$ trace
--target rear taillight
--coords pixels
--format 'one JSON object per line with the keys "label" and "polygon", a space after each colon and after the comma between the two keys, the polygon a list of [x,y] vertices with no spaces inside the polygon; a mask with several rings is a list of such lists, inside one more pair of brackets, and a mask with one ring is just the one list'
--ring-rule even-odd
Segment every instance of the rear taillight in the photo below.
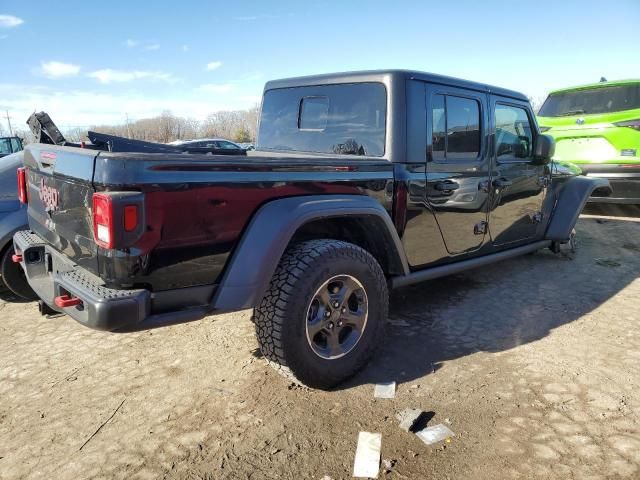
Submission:
{"label": "rear taillight", "polygon": [[28,203],[27,188],[27,171],[25,167],[21,167],[17,169],[18,194],[19,201],[24,204]]}
{"label": "rear taillight", "polygon": [[110,196],[102,193],[94,193],[92,205],[93,221],[93,231],[96,244],[107,249],[112,249],[114,246],[114,231],[113,204]]}
{"label": "rear taillight", "polygon": [[614,125],[621,127],[627,127],[640,131],[640,119],[635,119],[637,120],[624,121],[618,122],[614,122]]}
{"label": "rear taillight", "polygon": [[143,204],[144,194],[137,192],[100,192],[93,194],[92,204],[93,222],[93,232],[95,241],[98,246],[108,249],[119,249],[129,247],[143,235],[143,219],[144,215]]}
{"label": "rear taillight", "polygon": [[138,207],[135,205],[128,205],[124,207],[124,228],[126,232],[131,232],[135,230],[138,224]]}

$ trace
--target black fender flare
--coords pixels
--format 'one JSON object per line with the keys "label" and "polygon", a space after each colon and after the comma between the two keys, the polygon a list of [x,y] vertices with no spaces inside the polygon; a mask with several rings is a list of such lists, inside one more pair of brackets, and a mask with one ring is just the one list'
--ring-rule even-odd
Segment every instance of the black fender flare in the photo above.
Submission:
{"label": "black fender flare", "polygon": [[568,240],[580,214],[592,193],[598,189],[603,189],[608,190],[610,194],[612,190],[608,180],[603,178],[591,178],[584,176],[577,176],[567,180],[560,192],[550,221],[545,234],[545,239],[560,242]]}
{"label": "black fender flare", "polygon": [[326,218],[352,216],[367,217],[374,216],[386,226],[386,232],[374,232],[375,235],[388,235],[403,270],[408,273],[409,269],[403,247],[389,214],[377,200],[364,195],[315,195],[313,196],[291,197],[270,201],[259,208],[250,221],[226,268],[212,301],[212,307],[218,311],[232,311],[255,307],[264,295],[273,274],[287,246],[297,230],[303,225],[311,221]]}

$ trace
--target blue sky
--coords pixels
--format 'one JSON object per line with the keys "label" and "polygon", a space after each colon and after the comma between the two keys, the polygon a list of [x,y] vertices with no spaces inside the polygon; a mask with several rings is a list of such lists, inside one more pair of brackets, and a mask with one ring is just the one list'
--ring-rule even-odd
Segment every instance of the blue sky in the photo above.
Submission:
{"label": "blue sky", "polygon": [[168,108],[176,114],[201,119],[214,110],[246,108],[258,102],[264,82],[269,79],[318,73],[379,68],[417,69],[489,83],[518,90],[534,97],[543,97],[550,89],[595,81],[604,75],[609,79],[640,78],[640,54],[638,48],[640,0],[576,1],[414,1],[323,1],[319,2],[279,1],[167,1],[143,2],[112,0],[108,2],[0,0],[0,110],[9,109],[14,124],[22,124],[32,110],[47,110],[55,121],[66,128],[101,123],[122,123],[127,113],[130,120],[155,115]]}

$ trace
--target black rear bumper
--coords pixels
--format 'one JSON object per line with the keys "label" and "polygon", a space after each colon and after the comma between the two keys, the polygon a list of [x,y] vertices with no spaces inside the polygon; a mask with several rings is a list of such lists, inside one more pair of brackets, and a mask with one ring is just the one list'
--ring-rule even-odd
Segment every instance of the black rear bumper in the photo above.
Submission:
{"label": "black rear bumper", "polygon": [[585,175],[590,178],[604,178],[610,181],[612,192],[610,195],[600,195],[597,190],[589,199],[589,203],[640,204],[640,165],[628,164],[617,164],[613,165],[609,164],[595,164],[586,166],[580,165]]}
{"label": "black rear bumper", "polygon": [[[135,289],[127,290],[107,288],[101,279],[75,264],[47,244],[41,237],[30,231],[19,231],[14,236],[14,247],[17,253],[22,255],[21,265],[25,272],[28,282],[39,297],[54,310],[64,313],[86,326],[94,329],[110,331],[129,331],[142,330],[200,319],[211,312],[211,300],[215,289],[215,285],[210,285],[156,292],[145,289]],[[61,307],[56,305],[55,298],[65,296],[79,299],[81,303],[73,306]]]}

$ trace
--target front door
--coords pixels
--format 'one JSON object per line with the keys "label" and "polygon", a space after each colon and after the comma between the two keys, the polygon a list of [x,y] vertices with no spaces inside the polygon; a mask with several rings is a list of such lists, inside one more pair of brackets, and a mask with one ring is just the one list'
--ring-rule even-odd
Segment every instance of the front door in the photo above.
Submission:
{"label": "front door", "polygon": [[491,211],[489,215],[489,229],[493,244],[499,246],[534,238],[542,218],[541,210],[548,180],[548,169],[543,165],[532,165],[536,131],[531,113],[524,102],[508,101],[491,96],[491,124],[495,133],[492,144],[493,166],[491,188]]}
{"label": "front door", "polygon": [[470,253],[482,246],[487,228],[487,211],[490,155],[487,143],[488,119],[485,94],[446,86],[430,85],[427,88],[427,190],[426,194],[428,203],[434,214],[443,237],[448,253],[452,255]]}

